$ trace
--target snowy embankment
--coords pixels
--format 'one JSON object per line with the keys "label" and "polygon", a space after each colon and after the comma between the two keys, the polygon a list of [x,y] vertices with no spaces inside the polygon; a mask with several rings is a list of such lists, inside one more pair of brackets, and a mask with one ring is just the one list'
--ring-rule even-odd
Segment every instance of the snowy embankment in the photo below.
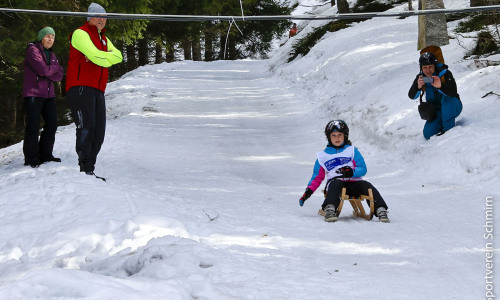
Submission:
{"label": "snowy embankment", "polygon": [[[485,208],[487,195],[499,200],[498,184],[500,145],[497,95],[482,96],[491,91],[498,94],[499,66],[476,70],[470,62],[461,60],[465,51],[454,40],[442,49],[456,79],[465,108],[455,129],[426,141],[421,135],[422,122],[406,93],[418,69],[416,46],[416,18],[369,20],[324,37],[307,56],[285,65],[288,42],[271,60],[203,63],[183,62],[142,67],[108,86],[108,120],[106,140],[96,166],[96,174],[109,178],[106,183],[78,172],[73,125],[59,128],[54,154],[64,160],[34,169],[23,166],[22,143],[0,150],[0,204],[2,208],[0,245],[0,299],[333,299],[482,299],[485,294]],[[367,179],[379,189],[389,206],[391,224],[353,219],[347,206],[336,224],[325,223],[316,213],[323,199],[318,192],[300,208],[297,202],[310,177],[316,153],[325,145],[323,126],[331,119],[343,118],[351,127],[351,139],[364,156],[368,166]]]}

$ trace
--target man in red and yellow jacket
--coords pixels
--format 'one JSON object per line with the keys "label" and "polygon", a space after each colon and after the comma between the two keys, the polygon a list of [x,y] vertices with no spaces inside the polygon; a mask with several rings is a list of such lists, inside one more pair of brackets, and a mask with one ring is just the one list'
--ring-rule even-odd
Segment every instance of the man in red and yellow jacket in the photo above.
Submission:
{"label": "man in red and yellow jacket", "polygon": [[115,48],[111,41],[104,35],[106,22],[106,13],[103,7],[95,3],[91,3],[88,9],[89,15],[85,24],[73,32],[70,38],[70,52],[67,72],[66,89],[66,96],[76,127],[76,149],[79,161],[80,171],[90,175],[94,175],[96,159],[104,140],[106,123],[105,91],[108,79],[108,68],[113,65],[122,62],[123,58],[121,52]]}

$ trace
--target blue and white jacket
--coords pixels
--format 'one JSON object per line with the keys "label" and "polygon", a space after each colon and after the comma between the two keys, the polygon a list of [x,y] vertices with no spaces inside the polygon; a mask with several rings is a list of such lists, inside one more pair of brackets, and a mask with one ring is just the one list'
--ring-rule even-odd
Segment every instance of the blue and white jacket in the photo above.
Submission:
{"label": "blue and white jacket", "polygon": [[314,192],[321,184],[325,177],[329,180],[338,175],[340,175],[335,172],[342,167],[348,166],[353,169],[353,177],[345,180],[348,181],[352,181],[361,180],[363,176],[367,173],[367,168],[363,157],[355,146],[345,144],[337,148],[329,145],[322,151],[317,153],[317,159],[314,166],[312,177],[307,186]]}

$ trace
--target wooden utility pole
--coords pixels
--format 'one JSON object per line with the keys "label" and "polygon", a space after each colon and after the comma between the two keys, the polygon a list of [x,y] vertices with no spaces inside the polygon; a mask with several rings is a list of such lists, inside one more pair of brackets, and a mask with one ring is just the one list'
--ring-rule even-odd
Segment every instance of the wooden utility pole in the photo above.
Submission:
{"label": "wooden utility pole", "polygon": [[[347,1],[348,0],[337,0],[337,10],[339,14],[348,13],[350,12],[349,5]],[[331,6],[334,6],[335,4],[335,0],[331,0]]]}
{"label": "wooden utility pole", "polygon": [[[449,39],[447,30],[446,17],[444,14],[435,14],[431,15],[418,15],[418,44],[417,49],[419,50],[431,45],[437,46],[441,46],[449,44]],[[419,10],[438,9],[444,9],[443,0],[419,0]]]}

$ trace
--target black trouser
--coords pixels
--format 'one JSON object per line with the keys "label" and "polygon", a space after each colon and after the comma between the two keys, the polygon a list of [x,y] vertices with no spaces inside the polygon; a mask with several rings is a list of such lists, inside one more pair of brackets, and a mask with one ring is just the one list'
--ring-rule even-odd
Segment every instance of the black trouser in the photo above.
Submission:
{"label": "black trouser", "polygon": [[323,211],[327,204],[333,204],[337,210],[340,203],[340,197],[342,192],[342,188],[346,186],[346,194],[352,197],[357,197],[361,195],[368,195],[368,189],[372,189],[374,200],[374,206],[375,210],[380,207],[388,208],[384,200],[376,188],[370,183],[366,181],[362,180],[346,182],[339,180],[332,180],[327,183],[325,190],[327,190],[327,195],[322,206]]}
{"label": "black trouser", "polygon": [[69,89],[66,95],[66,98],[72,114],[73,119],[77,128],[76,131],[76,151],[78,155],[79,163],[81,172],[90,172],[94,171],[97,156],[104,140],[106,124],[106,110],[104,93],[97,89],[85,86],[76,86]]}
{"label": "black trouser", "polygon": [[[25,135],[23,145],[23,151],[26,164],[38,164],[52,159],[53,157],[52,153],[55,140],[55,136],[57,128],[57,118],[56,103],[54,98],[26,97],[24,98],[26,113],[26,121]],[[42,116],[44,121],[43,129],[39,140],[40,122],[40,116]]]}

